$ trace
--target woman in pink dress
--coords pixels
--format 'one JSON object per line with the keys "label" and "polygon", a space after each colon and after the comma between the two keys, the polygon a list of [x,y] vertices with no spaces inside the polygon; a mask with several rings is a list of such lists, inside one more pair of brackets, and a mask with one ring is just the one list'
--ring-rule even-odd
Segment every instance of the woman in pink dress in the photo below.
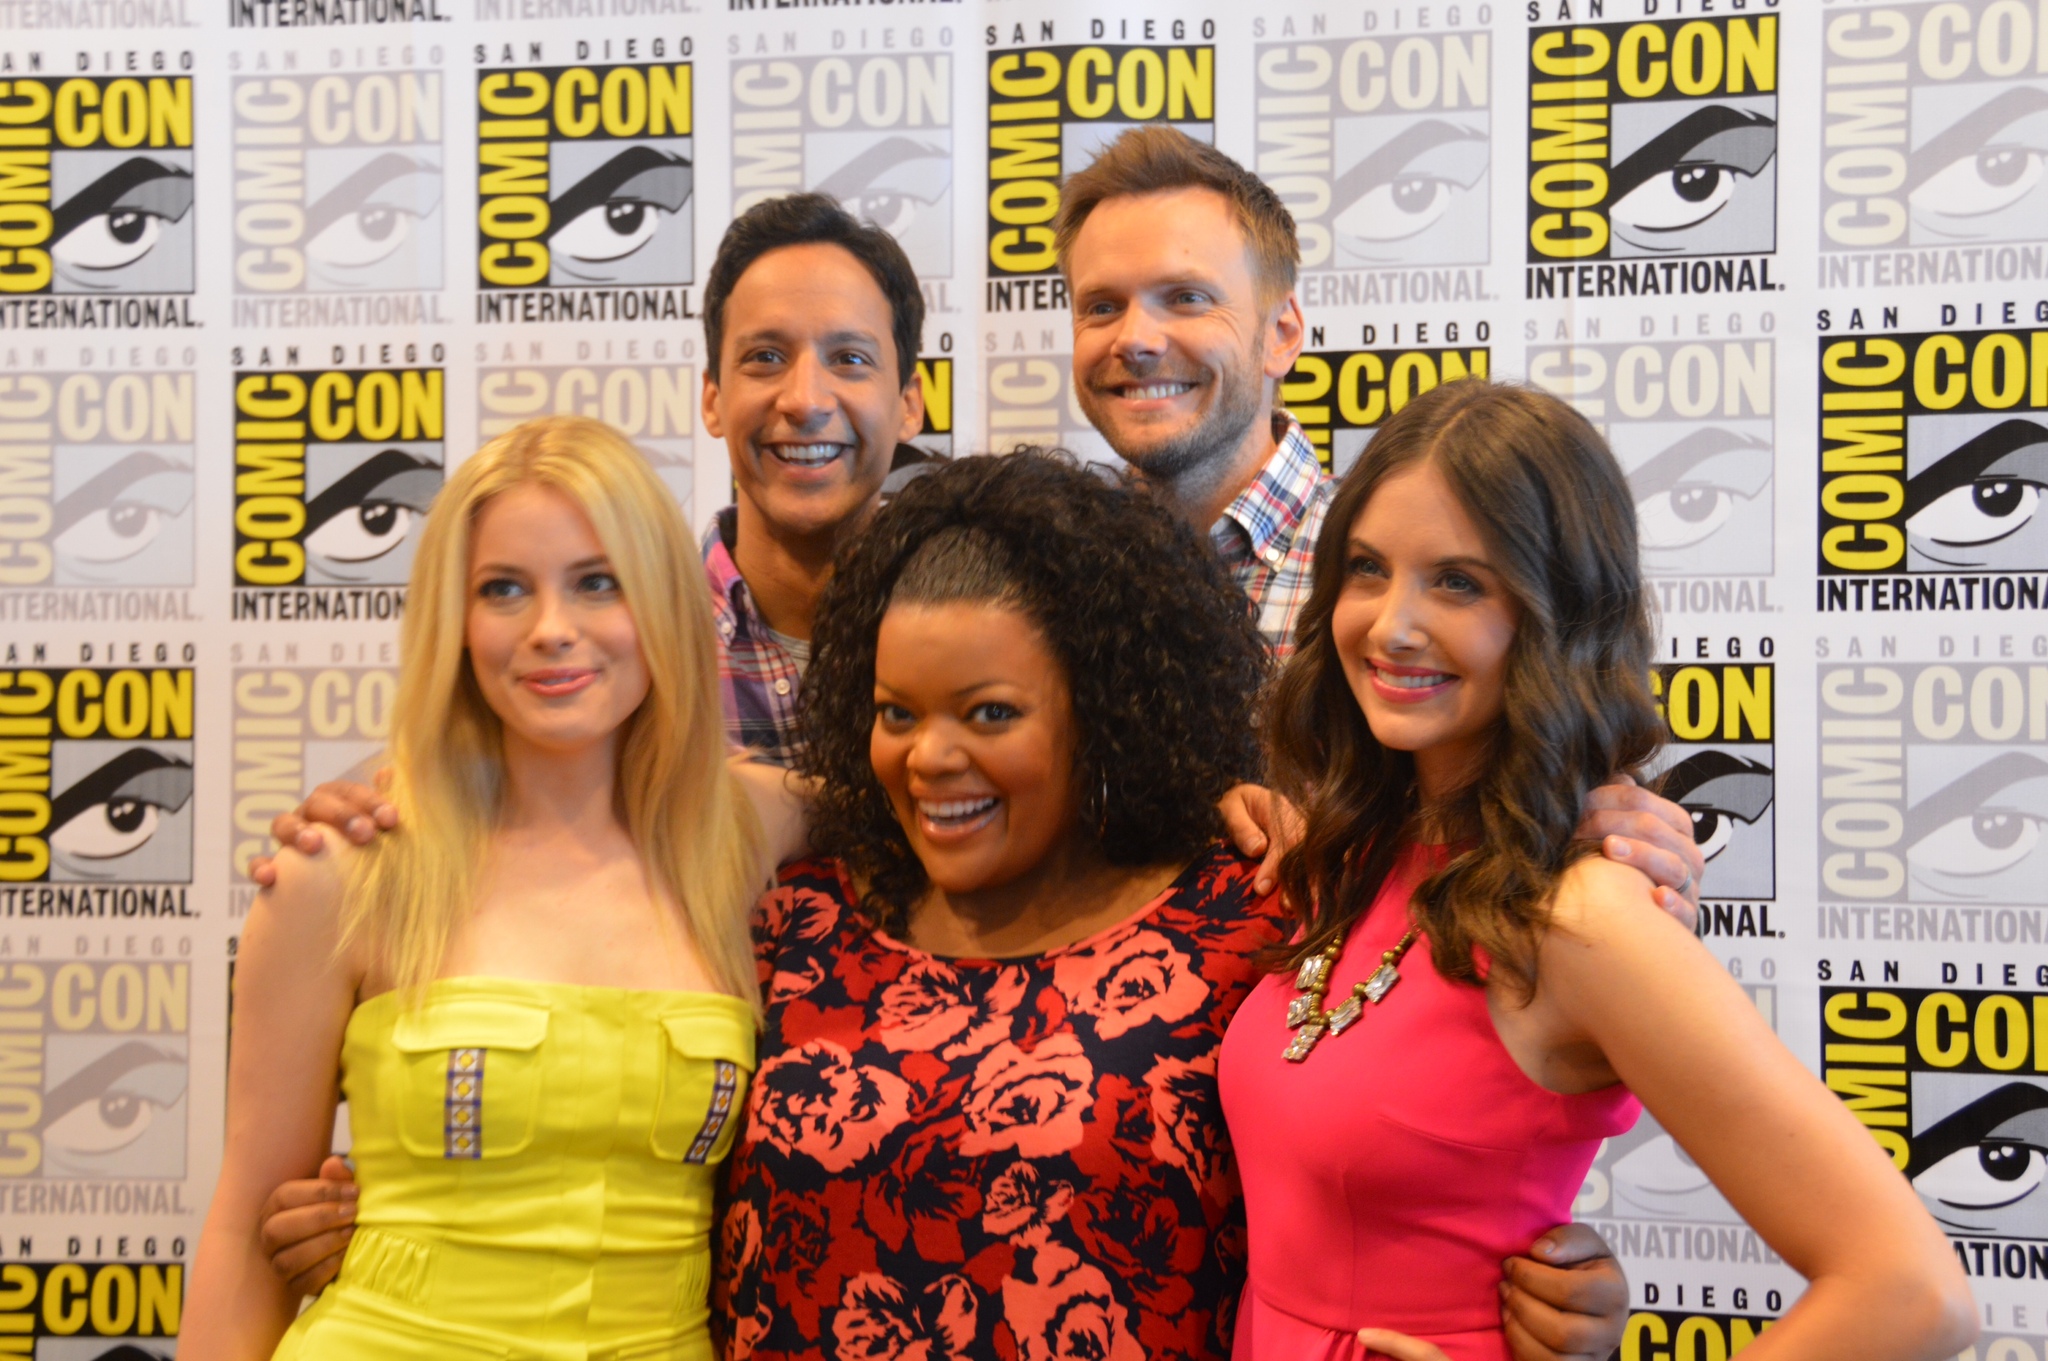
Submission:
{"label": "woman in pink dress", "polygon": [[1336,494],[1317,548],[1312,593],[1298,624],[1297,650],[1269,700],[1277,786],[1305,811],[1305,833],[1281,871],[1302,930],[1231,1021],[1220,1058],[1221,1099],[1242,1172],[1249,1241],[1248,1285],[1238,1315],[1233,1361],[1362,1358],[1368,1349],[1409,1361],[1504,1361],[1510,1350],[1495,1298],[1501,1260],[1539,1228],[1565,1218],[1601,1139],[1629,1129],[1642,1101],[1809,1289],[1745,1358],[1822,1354],[1885,1361],[1950,1357],[1975,1336],[1974,1305],[1946,1241],[1870,1135],[1794,1057],[1706,949],[1670,917],[1642,910],[1650,883],[1572,839],[1583,791],[1650,758],[1663,730],[1648,687],[1654,635],[1639,572],[1632,495],[1596,431],[1562,402],[1533,391],[1470,380],[1437,388],[1387,422]]}

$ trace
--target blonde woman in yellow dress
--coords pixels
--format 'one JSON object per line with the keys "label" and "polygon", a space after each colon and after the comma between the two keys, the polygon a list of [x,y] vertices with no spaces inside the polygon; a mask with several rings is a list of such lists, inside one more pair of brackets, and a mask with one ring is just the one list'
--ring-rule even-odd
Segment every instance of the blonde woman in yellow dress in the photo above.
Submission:
{"label": "blonde woman in yellow dress", "polygon": [[[759,1003],[745,910],[791,830],[771,792],[756,802],[725,761],[710,603],[677,506],[629,442],[598,422],[559,417],[522,426],[490,443],[451,476],[424,525],[409,589],[391,754],[403,830],[359,851],[326,833],[333,855],[281,855],[278,881],[252,908],[239,944],[225,1159],[197,1259],[180,1354],[187,1358],[616,1358],[710,1361],[706,1306],[714,1177],[743,1112]],[[361,1196],[358,1228],[337,1284],[300,1317],[260,1243],[258,1211],[273,1186],[312,1173],[327,1152],[337,1096],[347,1098]]]}

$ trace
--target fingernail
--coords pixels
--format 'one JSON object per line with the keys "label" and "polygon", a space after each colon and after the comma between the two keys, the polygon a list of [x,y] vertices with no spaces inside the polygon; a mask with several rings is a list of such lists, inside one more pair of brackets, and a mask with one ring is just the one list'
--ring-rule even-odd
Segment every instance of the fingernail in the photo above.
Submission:
{"label": "fingernail", "polygon": [[1629,842],[1620,838],[1611,839],[1612,847],[1608,854],[1615,858],[1628,858],[1631,854],[1631,847]]}
{"label": "fingernail", "polygon": [[345,1221],[352,1221],[357,1211],[357,1204],[352,1200],[346,1200],[340,1203],[338,1213],[339,1218]]}
{"label": "fingernail", "polygon": [[373,827],[368,819],[359,816],[350,819],[347,828],[348,833],[351,839],[361,842],[367,842],[373,833]]}
{"label": "fingernail", "polygon": [[375,817],[379,824],[388,828],[395,824],[398,815],[395,806],[388,804],[380,804],[375,811]]}
{"label": "fingernail", "polygon": [[341,1186],[341,1194],[344,1199],[352,1201],[358,1198],[360,1191],[359,1185],[353,1182],[343,1182]]}

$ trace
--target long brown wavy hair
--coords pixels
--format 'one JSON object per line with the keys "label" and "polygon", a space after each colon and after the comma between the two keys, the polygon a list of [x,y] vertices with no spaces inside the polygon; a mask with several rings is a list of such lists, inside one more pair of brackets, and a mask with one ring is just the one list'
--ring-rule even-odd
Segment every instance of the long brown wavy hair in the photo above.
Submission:
{"label": "long brown wavy hair", "polygon": [[1506,662],[1505,709],[1478,779],[1431,817],[1455,830],[1463,848],[1417,889],[1409,909],[1430,940],[1435,967],[1445,977],[1477,983],[1476,945],[1526,991],[1534,992],[1534,962],[1556,877],[1590,847],[1573,839],[1586,794],[1619,772],[1635,772],[1656,750],[1663,732],[1648,685],[1654,635],[1641,577],[1633,500],[1623,473],[1598,433],[1573,408],[1541,391],[1474,379],[1445,384],[1413,400],[1383,425],[1334,495],[1317,544],[1310,595],[1296,623],[1297,650],[1278,676],[1265,710],[1274,784],[1304,811],[1304,835],[1280,866],[1281,886],[1304,926],[1303,939],[1272,961],[1290,968],[1344,935],[1374,901],[1421,814],[1413,756],[1377,742],[1346,677],[1331,631],[1332,614],[1346,586],[1351,529],[1379,485],[1425,460],[1435,466],[1488,541],[1490,562],[1521,610]]}

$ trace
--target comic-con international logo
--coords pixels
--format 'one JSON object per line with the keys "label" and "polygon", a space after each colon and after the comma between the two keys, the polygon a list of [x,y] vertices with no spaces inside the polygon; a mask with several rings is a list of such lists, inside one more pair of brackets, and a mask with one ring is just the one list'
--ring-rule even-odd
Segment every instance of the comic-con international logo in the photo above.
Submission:
{"label": "comic-con international logo", "polygon": [[691,63],[486,69],[478,74],[478,321],[684,319],[688,299],[675,286],[693,281],[692,202],[694,182]]}
{"label": "comic-con international logo", "polygon": [[235,374],[234,615],[237,619],[389,618],[397,613],[410,567],[415,532],[443,480],[443,370],[439,368],[335,369],[320,371],[270,371]]}
{"label": "comic-con international logo", "polygon": [[1827,16],[1820,78],[1826,87],[1821,154],[1821,287],[1861,288],[2045,278],[2042,242],[2048,239],[2048,186],[2042,164],[2048,152],[2048,12],[2009,0],[1951,0],[1947,2],[1854,7]]}
{"label": "comic-con international logo", "polygon": [[1926,912],[1822,905],[1822,936],[1856,938],[1873,933],[1872,912],[1890,939],[2011,941],[2019,931],[2041,931],[2041,913],[2002,910],[2048,904],[2048,664],[1960,662],[1824,666],[1819,674],[1819,842],[1822,895],[1836,901],[1926,904]]}
{"label": "comic-con international logo", "polygon": [[[1821,988],[1823,1077],[1910,1181],[1925,1207],[1948,1233],[1967,1273],[1974,1277],[2036,1281],[2048,1278],[2048,1076],[2048,992],[2019,990],[2048,984],[2048,971],[2020,982],[2016,966],[1960,966],[1944,965],[1944,980],[1966,985],[1950,988]],[[1972,987],[1977,972],[1987,975],[1993,988]]]}
{"label": "comic-con international logo", "polygon": [[581,415],[600,419],[628,436],[652,463],[681,506],[687,521],[694,523],[694,425],[699,397],[694,366],[686,363],[588,363],[485,365],[478,372],[478,436],[486,441],[526,421],[547,415]]}
{"label": "comic-con international logo", "polygon": [[1714,612],[1769,610],[1774,546],[1775,342],[1762,339],[1644,340],[1621,343],[1570,343],[1532,346],[1526,353],[1530,380],[1571,402],[1603,434],[1628,476],[1635,501],[1643,564],[1664,611]]}
{"label": "comic-con international logo", "polygon": [[[83,295],[186,294],[194,288],[193,78],[186,74],[0,80],[0,299],[27,294]],[[138,324],[117,308],[58,307],[52,302],[34,312],[43,325],[74,325],[89,311],[86,324]],[[12,325],[19,311],[17,304],[3,314]],[[185,325],[180,312],[167,323]]]}
{"label": "comic-con international logo", "polygon": [[[0,967],[0,1104],[0,1178],[90,1179],[181,1178],[185,1175],[191,965],[178,961],[79,961],[20,961]],[[0,1319],[7,1309],[4,1277],[0,1278]]]}
{"label": "comic-con international logo", "polygon": [[1652,687],[1667,728],[1667,741],[1652,767],[1662,793],[1690,814],[1695,842],[1707,863],[1701,882],[1700,934],[1772,937],[1783,933],[1770,925],[1770,901],[1775,898],[1774,666],[1770,663],[1696,662],[1660,666],[1652,672]]}
{"label": "comic-con international logo", "polygon": [[[987,307],[997,311],[1065,307],[1065,291],[1055,278],[1054,227],[1064,178],[1086,167],[1107,144],[1135,124],[1164,121],[1202,142],[1215,141],[1215,48],[1209,44],[1025,46],[1027,25],[1017,24],[1005,35],[997,24],[987,30],[992,45],[1008,37],[1015,45],[992,48],[988,62]],[[1188,37],[1188,21],[1144,21],[1140,26],[1174,38]],[[1108,37],[1113,23],[1122,37],[1134,21],[1093,21],[1091,37]],[[1042,21],[1037,38],[1050,42],[1055,23]],[[1202,21],[1199,37],[1214,37],[1214,21]]]}
{"label": "comic-con international logo", "polygon": [[[252,299],[282,294],[436,290],[442,285],[443,81],[440,71],[373,72],[251,76],[233,81],[235,291]],[[316,324],[326,319],[309,306],[249,307],[237,309],[237,325]],[[332,318],[379,322],[423,320],[416,297],[408,314]]]}
{"label": "comic-con international logo", "polygon": [[46,1361],[171,1361],[180,1329],[185,1268],[181,1263],[15,1261],[0,1265],[0,1337],[15,1345],[5,1351]]}
{"label": "comic-con international logo", "polygon": [[[1441,384],[1468,377],[1486,377],[1490,370],[1490,351],[1486,346],[1460,347],[1453,345],[1435,347],[1304,352],[1279,387],[1280,402],[1302,426],[1325,468],[1340,477],[1356,462],[1380,424],[1415,398]],[[1460,328],[1454,322],[1442,328],[1441,340],[1456,342]],[[1483,322],[1473,329],[1476,337],[1484,341],[1491,329]]]}
{"label": "comic-con international logo", "polygon": [[1765,13],[1531,29],[1530,34],[1526,293],[1531,298],[1773,290],[1770,255],[1776,248],[1776,178],[1779,64],[1778,15]]}
{"label": "comic-con international logo", "polygon": [[1420,265],[1484,264],[1490,259],[1489,224],[1491,33],[1482,30],[1343,39],[1295,38],[1296,21],[1255,17],[1254,36],[1279,38],[1255,45],[1257,141],[1256,172],[1279,194],[1295,218],[1302,253],[1301,301],[1308,307],[1428,300],[1388,295],[1375,279],[1333,277],[1337,271],[1395,270]]}
{"label": "comic-con international logo", "polygon": [[1120,460],[1088,419],[1072,389],[1071,332],[1063,322],[1055,327],[1019,327],[985,333],[982,372],[986,444],[989,449],[1006,452],[1020,445],[1056,446],[1072,451],[1086,460],[1120,465]]}
{"label": "comic-con international logo", "polygon": [[110,373],[56,371],[0,374],[0,562],[0,587],[187,587],[193,582],[194,380],[191,371]]}
{"label": "comic-con international logo", "polygon": [[953,272],[953,217],[952,58],[950,53],[909,51],[735,60],[731,73],[732,161],[732,213],[737,214],[766,199],[797,191],[817,191],[838,200],[855,217],[878,224],[897,238],[921,279],[942,280]]}
{"label": "comic-con international logo", "polygon": [[1819,607],[1822,611],[2040,609],[2048,578],[2048,515],[2041,504],[2048,485],[2048,330],[1948,331],[1820,340]]}
{"label": "comic-con international logo", "polygon": [[[339,778],[380,753],[388,736],[397,680],[394,667],[350,665],[307,666],[289,665],[239,668],[232,673],[234,756],[232,783],[234,840],[231,868],[243,883],[249,857],[266,852],[271,820],[297,806],[316,785]],[[296,662],[298,648],[289,646],[290,660]],[[344,643],[333,647],[347,655]]]}

